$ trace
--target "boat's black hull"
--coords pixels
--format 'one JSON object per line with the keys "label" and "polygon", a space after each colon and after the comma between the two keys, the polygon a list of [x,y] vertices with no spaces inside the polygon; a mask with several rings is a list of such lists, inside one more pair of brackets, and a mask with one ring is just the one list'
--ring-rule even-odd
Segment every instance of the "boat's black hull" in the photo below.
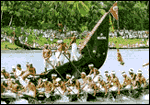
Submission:
{"label": "boat's black hull", "polygon": [[[58,74],[59,77],[61,73],[61,78],[66,76],[67,73],[75,76],[75,78],[80,78],[80,73],[82,72],[86,72],[88,74],[90,71],[88,67],[89,64],[94,64],[94,68],[95,67],[98,69],[102,66],[106,58],[108,49],[108,42],[109,26],[109,19],[108,15],[107,15],[101,24],[97,29],[86,45],[83,49],[81,53],[82,53],[82,58],[80,60],[66,63],[65,64],[60,66],[55,69],[57,70],[53,69],[49,70],[48,74],[40,77],[45,77],[45,76],[49,78],[50,81],[51,79],[51,74],[54,73]],[[97,39],[97,37],[104,37],[107,39]],[[102,33],[103,33],[103,36],[99,35]],[[95,25],[96,24],[93,24],[93,28]]]}

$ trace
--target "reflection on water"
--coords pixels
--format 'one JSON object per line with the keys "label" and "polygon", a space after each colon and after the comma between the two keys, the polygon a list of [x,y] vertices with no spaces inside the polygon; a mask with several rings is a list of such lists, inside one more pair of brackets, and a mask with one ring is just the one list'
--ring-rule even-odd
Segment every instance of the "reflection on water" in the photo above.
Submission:
{"label": "reflection on water", "polygon": [[[143,75],[147,78],[149,78],[147,68],[148,70],[149,66],[144,68],[141,66],[145,63],[149,62],[149,49],[120,49],[120,53],[122,54],[123,59],[125,63],[125,66],[121,66],[119,62],[117,60],[117,51],[113,49],[109,49],[108,52],[107,57],[103,66],[99,69],[101,72],[102,76],[104,76],[104,71],[107,70],[111,71],[114,70],[116,71],[116,75],[119,77],[121,82],[123,79],[121,75],[121,71],[124,70],[125,70],[128,75],[128,70],[131,68],[133,68],[136,73],[138,69],[142,69],[143,71]],[[36,69],[38,74],[44,71],[44,61],[42,57],[42,51],[40,50],[36,50],[32,51],[28,50],[19,50],[17,51],[13,50],[11,51],[1,51],[1,67],[5,67],[8,72],[12,71],[11,70],[11,68],[14,64],[16,66],[18,63],[21,64],[22,68],[25,69],[26,67],[26,62],[34,63],[33,64],[33,65]],[[65,61],[66,62],[68,62],[67,58]],[[54,57],[54,53],[52,57],[53,59]],[[79,54],[78,55],[79,57]]]}

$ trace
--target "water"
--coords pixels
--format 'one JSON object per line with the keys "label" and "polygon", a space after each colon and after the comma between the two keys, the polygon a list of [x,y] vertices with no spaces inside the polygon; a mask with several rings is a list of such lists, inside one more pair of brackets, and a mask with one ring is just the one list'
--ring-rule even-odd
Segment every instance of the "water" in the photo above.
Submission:
{"label": "water", "polygon": [[[144,77],[148,78],[149,77],[149,73],[147,69],[149,68],[149,66],[144,68],[141,66],[145,63],[149,62],[149,49],[120,49],[120,53],[122,54],[123,59],[125,63],[125,65],[124,66],[120,65],[120,64],[117,60],[117,51],[114,49],[109,49],[108,52],[107,57],[105,61],[103,66],[99,69],[101,72],[102,76],[104,76],[104,71],[106,70],[110,71],[114,70],[115,71],[117,76],[120,80],[121,83],[123,80],[122,76],[121,75],[121,71],[125,70],[128,76],[128,70],[131,68],[133,68],[136,73],[138,69],[141,69],[143,72]],[[37,73],[45,72],[44,71],[44,61],[42,57],[42,51],[40,50],[20,50],[16,51],[14,50],[4,51],[5,50],[1,51],[1,67],[5,67],[8,72],[11,72],[13,64],[14,65],[21,64],[21,65],[24,71],[26,68],[26,62],[34,63],[33,64],[33,65],[36,69]],[[67,58],[65,61],[66,62],[68,62]],[[51,57],[54,58],[54,55]],[[79,54],[78,55],[79,57]]]}

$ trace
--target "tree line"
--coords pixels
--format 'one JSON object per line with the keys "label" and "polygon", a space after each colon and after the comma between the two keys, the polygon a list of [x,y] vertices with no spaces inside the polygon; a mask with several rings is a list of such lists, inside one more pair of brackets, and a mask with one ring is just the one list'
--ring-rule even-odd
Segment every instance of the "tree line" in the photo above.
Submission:
{"label": "tree line", "polygon": [[[116,1],[1,1],[1,27],[20,27],[36,29],[53,29],[62,32],[62,31],[65,25],[67,27],[66,31],[69,30],[74,30],[80,32],[82,32],[86,30],[92,30],[92,29],[104,13],[108,11],[115,2]],[[120,29],[125,29],[123,28],[130,30],[130,29],[135,30],[149,30],[149,1],[118,1],[119,26]],[[118,29],[117,23],[115,19],[114,20],[111,15],[111,18],[112,24],[110,24],[111,27],[114,26],[114,29]]]}

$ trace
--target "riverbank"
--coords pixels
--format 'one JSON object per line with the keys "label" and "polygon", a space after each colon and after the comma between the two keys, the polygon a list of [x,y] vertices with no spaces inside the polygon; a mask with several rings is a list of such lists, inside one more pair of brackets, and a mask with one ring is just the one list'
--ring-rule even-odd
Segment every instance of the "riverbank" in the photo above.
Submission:
{"label": "riverbank", "polygon": [[[109,49],[118,49],[116,48],[123,49],[147,49],[150,47],[148,46],[146,41],[143,41],[139,39],[132,39],[132,41],[129,39],[125,42],[126,39],[124,39],[124,40],[122,43],[121,42],[118,37],[118,39],[117,40],[117,38],[114,40],[110,40],[109,45]],[[1,50],[22,50],[24,49],[20,47],[14,44],[14,46],[12,43],[6,42],[1,42]],[[69,44],[71,40],[72,39],[64,39],[64,41],[69,47]],[[56,48],[55,46],[57,45],[53,43],[51,45],[51,49],[55,50]],[[79,42],[84,41],[81,39],[77,39],[77,45],[79,45]],[[44,43],[41,43],[43,44],[39,44],[42,46],[44,46]],[[5,48],[6,44],[8,48]],[[140,42],[143,44],[138,43]],[[118,44],[120,43],[121,43],[122,44]],[[127,43],[129,44],[126,44]]]}

